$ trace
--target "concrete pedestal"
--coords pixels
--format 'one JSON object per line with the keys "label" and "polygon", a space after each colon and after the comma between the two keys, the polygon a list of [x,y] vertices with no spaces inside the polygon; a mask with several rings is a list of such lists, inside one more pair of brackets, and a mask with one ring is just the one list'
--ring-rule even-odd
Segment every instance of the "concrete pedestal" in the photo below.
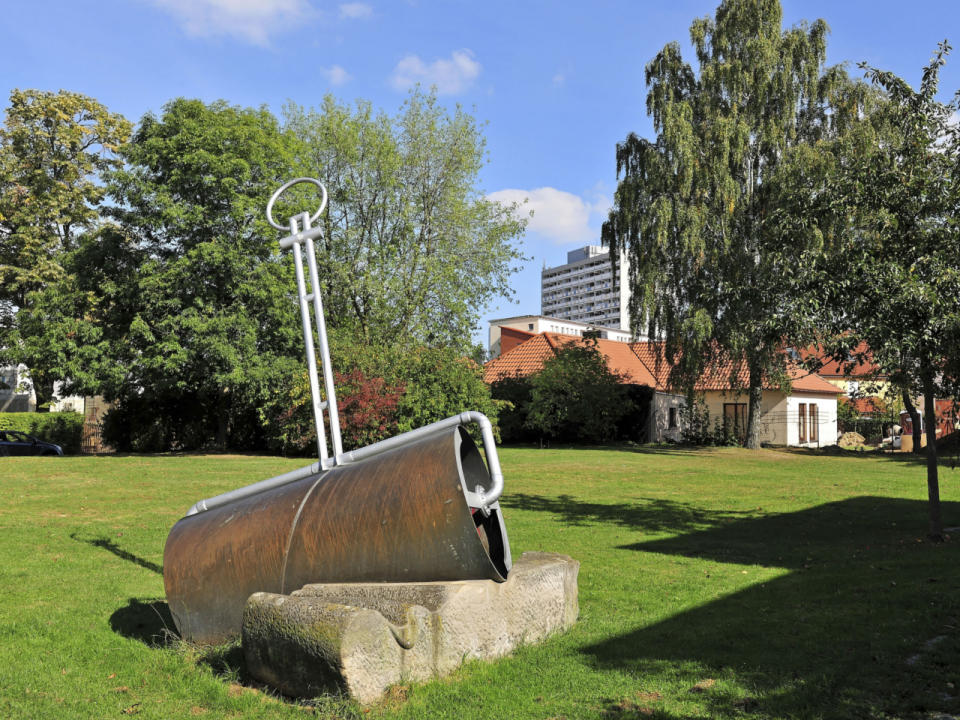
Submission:
{"label": "concrete pedestal", "polygon": [[570,628],[578,617],[577,560],[554,553],[525,553],[512,567],[506,583],[484,580],[408,583],[353,583],[308,585],[290,595],[255,593],[248,600],[243,614],[242,641],[248,669],[253,676],[291,696],[311,697],[340,687],[363,704],[377,700],[390,685],[407,681],[420,681],[449,673],[468,658],[488,659],[506,655],[519,645],[536,643],[552,633]]}

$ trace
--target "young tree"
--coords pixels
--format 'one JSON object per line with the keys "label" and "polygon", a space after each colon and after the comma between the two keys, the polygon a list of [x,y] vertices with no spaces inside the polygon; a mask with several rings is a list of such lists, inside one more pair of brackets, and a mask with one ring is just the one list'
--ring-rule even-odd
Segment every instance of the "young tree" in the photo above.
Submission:
{"label": "young tree", "polygon": [[63,380],[79,370],[75,362],[71,367],[69,346],[77,340],[78,325],[84,316],[70,316],[69,311],[85,300],[76,295],[76,282],[64,267],[67,257],[77,246],[78,238],[97,224],[105,190],[100,179],[102,174],[119,165],[117,153],[129,137],[131,124],[90,97],[66,91],[13,90],[4,125],[0,130],[0,345],[7,361],[27,364],[41,407],[52,398],[54,381]]}
{"label": "young tree", "polygon": [[808,324],[808,312],[792,291],[791,280],[801,267],[805,246],[766,232],[764,220],[772,211],[771,189],[780,160],[792,147],[817,140],[830,130],[831,116],[826,110],[829,93],[845,79],[839,69],[824,70],[827,26],[822,20],[783,31],[780,0],[723,0],[714,17],[697,19],[689,29],[698,64],[697,72],[682,59],[678,44],[668,43],[646,67],[647,107],[658,137],[652,142],[632,134],[617,146],[618,189],[602,236],[615,258],[623,248],[630,258],[631,316],[635,330],[646,322],[649,335],[664,337],[667,357],[674,365],[673,381],[689,389],[708,363],[726,360],[736,367],[744,360],[750,372],[746,446],[759,448],[759,419],[763,377],[783,376],[782,344],[786,336],[799,337]]}
{"label": "young tree", "polygon": [[824,276],[823,287],[857,336],[868,343],[878,364],[908,392],[918,390],[923,394],[923,419],[925,424],[930,537],[942,539],[937,462],[935,397],[955,395],[959,378],[956,358],[960,356],[960,236],[960,132],[950,118],[958,109],[957,97],[945,104],[937,101],[939,72],[951,47],[944,41],[923,71],[919,91],[894,74],[861,64],[868,78],[885,92],[887,100],[836,151],[837,162],[819,196],[833,198],[832,206],[842,229],[828,257],[832,265],[847,268],[841,277]]}
{"label": "young tree", "polygon": [[451,115],[438,104],[435,94],[425,94],[414,90],[396,117],[376,112],[368,102],[359,102],[353,109],[327,96],[318,110],[289,105],[286,109],[286,125],[302,142],[299,156],[301,173],[322,179],[330,193],[328,209],[321,220],[327,232],[318,246],[318,259],[331,325],[355,328],[364,341],[385,344],[406,343],[453,347],[466,351],[481,308],[492,298],[510,294],[508,281],[521,255],[513,244],[526,225],[510,208],[485,200],[478,187],[478,174],[485,160],[485,141],[474,119],[458,107]]}
{"label": "young tree", "polygon": [[619,420],[633,408],[620,378],[607,367],[606,359],[599,350],[595,339],[586,338],[581,342],[571,342],[559,349],[554,356],[546,360],[541,370],[530,378],[531,395],[526,422],[526,426],[546,437],[567,441],[604,442],[615,438]]}

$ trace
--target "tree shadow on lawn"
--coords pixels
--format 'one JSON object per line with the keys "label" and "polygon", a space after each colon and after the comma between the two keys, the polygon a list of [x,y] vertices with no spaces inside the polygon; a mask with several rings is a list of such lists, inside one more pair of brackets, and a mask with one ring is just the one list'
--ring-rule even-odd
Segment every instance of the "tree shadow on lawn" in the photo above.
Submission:
{"label": "tree shadow on lawn", "polygon": [[617,525],[623,527],[643,529],[651,533],[660,532],[678,533],[725,525],[756,515],[756,511],[710,510],[690,504],[655,498],[640,498],[628,503],[597,503],[585,502],[567,494],[551,497],[521,493],[512,493],[501,502],[508,508],[556,514],[569,526],[583,526],[595,522]]}
{"label": "tree shadow on lawn", "polygon": [[[582,649],[596,666],[644,675],[683,674],[691,687],[708,675],[721,680],[700,695],[714,718],[742,715],[745,691],[752,711],[763,717],[861,718],[882,716],[882,712],[960,711],[959,687],[960,637],[957,630],[960,542],[933,544],[920,539],[926,528],[926,502],[877,497],[860,497],[795,512],[741,520],[671,538],[623,546],[628,549],[729,563],[786,568],[790,573],[715,600],[651,626],[642,627]],[[960,503],[943,503],[944,518],[960,519]],[[705,595],[711,594],[709,574],[700,577]],[[939,655],[929,652],[933,638],[950,640],[937,643]]]}

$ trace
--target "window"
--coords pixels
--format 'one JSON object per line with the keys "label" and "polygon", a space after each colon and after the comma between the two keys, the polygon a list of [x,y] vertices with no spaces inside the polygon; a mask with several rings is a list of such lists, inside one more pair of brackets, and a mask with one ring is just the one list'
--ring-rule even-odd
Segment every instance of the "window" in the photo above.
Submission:
{"label": "window", "polygon": [[534,329],[534,325],[533,323],[529,323],[528,325],[528,329],[529,331],[533,331]]}
{"label": "window", "polygon": [[807,443],[807,403],[799,403],[799,443]]}
{"label": "window", "polygon": [[818,404],[811,403],[808,408],[809,424],[809,442],[818,442]]}
{"label": "window", "polygon": [[732,435],[742,442],[745,440],[746,434],[747,407],[746,403],[724,403],[723,407],[724,423],[724,430],[726,434]]}
{"label": "window", "polygon": [[672,429],[678,427],[678,408],[674,407],[670,407],[668,414],[668,428]]}

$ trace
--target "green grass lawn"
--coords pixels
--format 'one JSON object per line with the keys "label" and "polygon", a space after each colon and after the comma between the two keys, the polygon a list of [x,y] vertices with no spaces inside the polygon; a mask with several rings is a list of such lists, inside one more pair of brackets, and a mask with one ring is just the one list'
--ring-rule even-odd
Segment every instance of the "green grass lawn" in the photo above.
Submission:
{"label": "green grass lawn", "polygon": [[[835,455],[765,450],[504,450],[500,451],[507,483],[502,503],[515,557],[525,550],[562,551],[580,560],[580,617],[573,631],[494,663],[471,663],[447,679],[398,689],[383,705],[363,709],[342,698],[321,698],[309,705],[281,698],[249,681],[237,647],[208,650],[177,643],[163,596],[162,549],[168,530],[193,501],[306,464],[304,460],[234,456],[171,456],[11,458],[0,459],[0,718],[378,717],[391,718],[905,718],[960,711],[960,542],[926,543],[925,473],[915,461],[853,453]],[[945,525],[960,525],[956,472],[942,469]]]}

